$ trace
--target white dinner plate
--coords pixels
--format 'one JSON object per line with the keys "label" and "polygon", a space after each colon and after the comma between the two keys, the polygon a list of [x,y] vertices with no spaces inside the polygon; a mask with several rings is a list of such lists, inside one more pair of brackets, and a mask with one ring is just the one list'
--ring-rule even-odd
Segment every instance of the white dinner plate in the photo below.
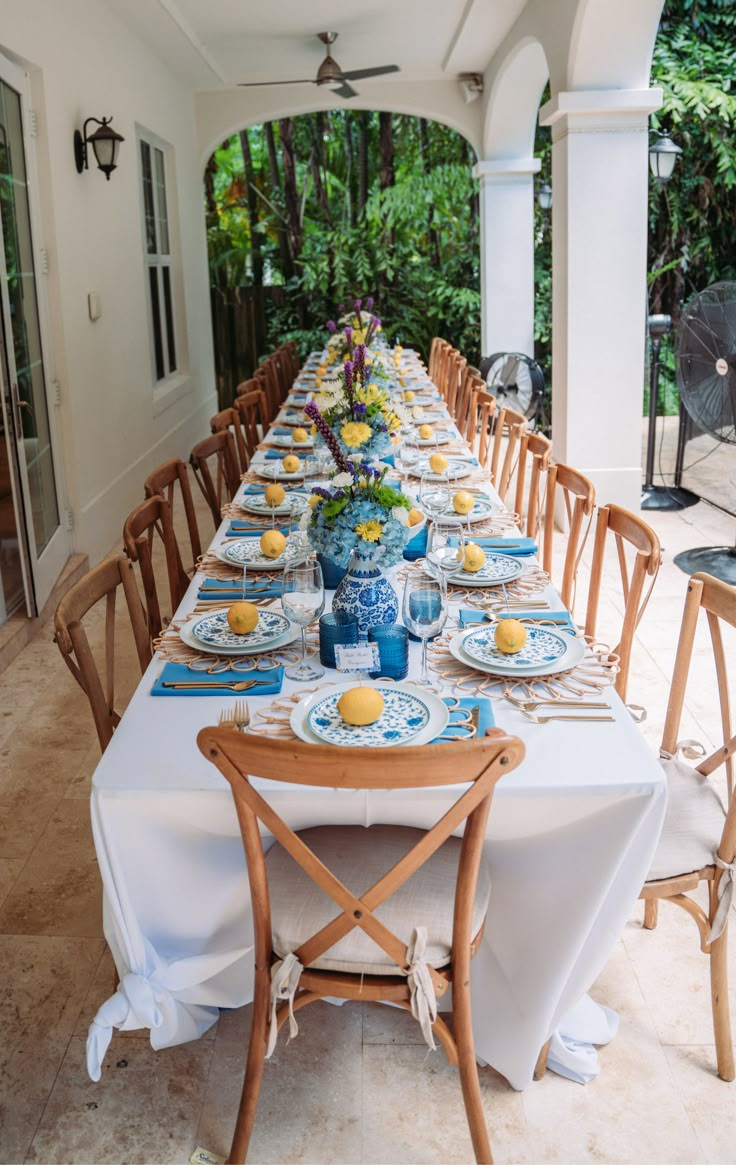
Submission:
{"label": "white dinner plate", "polygon": [[293,642],[301,633],[300,627],[296,624],[290,622],[289,629],[280,637],[269,642],[267,646],[259,646],[249,647],[245,644],[240,644],[234,647],[220,646],[216,648],[204,645],[193,633],[191,622],[183,624],[179,633],[183,643],[197,651],[207,654],[216,654],[220,656],[240,656],[257,654],[276,650]]}
{"label": "white dinner plate", "polygon": [[233,539],[212,548],[213,553],[222,561],[232,566],[241,567],[246,566],[258,571],[275,570],[282,570],[289,566],[298,564],[308,553],[298,539],[291,542],[288,538],[285,551],[276,558],[270,558],[263,553],[260,547],[260,536],[250,537],[246,536]]}
{"label": "white dinner plate", "polygon": [[308,507],[308,494],[297,491],[289,491],[284,500],[280,505],[273,507],[267,502],[263,494],[242,494],[237,500],[238,506],[246,512],[271,516],[272,512],[277,516],[290,513],[292,502],[297,513],[302,514]]}
{"label": "white dinner plate", "polygon": [[421,447],[432,447],[435,445],[443,445],[449,443],[451,436],[447,431],[437,431],[432,437],[428,438],[419,437],[418,433],[410,435],[407,439],[408,444]]}
{"label": "white dinner plate", "polygon": [[454,585],[472,587],[486,587],[500,585],[513,581],[524,573],[525,563],[518,558],[495,552],[485,552],[485,561],[483,565],[478,571],[472,572],[462,569],[453,574],[448,576],[448,582]]}
{"label": "white dinner plate", "polygon": [[310,419],[304,416],[302,410],[279,413],[275,419],[274,424],[280,426],[304,427],[312,424]]}
{"label": "white dinner plate", "polygon": [[450,640],[449,646],[450,652],[458,661],[484,673],[509,677],[520,677],[529,678],[557,674],[569,670],[581,662],[585,655],[586,645],[583,639],[570,636],[565,637],[567,641],[565,652],[553,662],[534,665],[522,666],[514,665],[512,655],[503,662],[486,665],[471,657],[465,650],[463,644],[465,637],[478,629],[472,628],[458,633]]}
{"label": "white dinner plate", "polygon": [[313,447],[313,440],[310,436],[306,441],[300,442],[296,442],[291,435],[279,434],[266,436],[266,443],[277,447],[290,449],[298,453],[299,450],[311,450]]}
{"label": "white dinner plate", "polygon": [[467,514],[460,514],[455,511],[451,503],[444,513],[440,516],[459,519],[465,522],[469,521],[472,523],[486,520],[494,514],[499,513],[502,508],[501,503],[495,503],[488,498],[477,495],[473,495],[474,499],[473,509]]}
{"label": "white dinner plate", "polygon": [[[373,686],[382,692],[401,692],[413,697],[412,707],[418,712],[420,703],[426,709],[427,719],[421,728],[399,743],[415,746],[426,744],[442,734],[449,721],[449,711],[443,701],[434,693],[404,682],[398,683],[382,680],[366,681],[365,686]],[[292,729],[299,739],[309,743],[323,744],[326,740],[319,737],[309,725],[310,714],[315,707],[327,699],[335,700],[343,691],[359,685],[360,681],[357,677],[331,686],[324,686],[307,696],[294,707],[290,720]],[[333,734],[327,733],[335,737],[329,741],[336,744],[338,735],[342,744],[355,746],[372,745],[392,746],[398,743],[393,739],[380,740],[380,719],[377,724],[363,728],[345,725],[342,732],[338,726]],[[425,713],[420,713],[423,720]]]}
{"label": "white dinner plate", "polygon": [[285,482],[303,482],[305,477],[312,472],[309,466],[302,460],[301,468],[297,471],[292,473],[284,471],[281,461],[271,460],[260,464],[251,466],[252,470],[260,476],[272,481]]}

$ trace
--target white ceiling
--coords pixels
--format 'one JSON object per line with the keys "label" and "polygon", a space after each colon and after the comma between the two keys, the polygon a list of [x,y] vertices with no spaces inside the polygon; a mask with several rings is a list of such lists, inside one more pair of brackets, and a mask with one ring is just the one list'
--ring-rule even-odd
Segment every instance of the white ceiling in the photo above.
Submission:
{"label": "white ceiling", "polygon": [[[462,72],[482,72],[526,4],[525,0],[294,0],[107,0],[107,5],[179,75],[197,90],[229,87],[243,81],[313,78],[325,52],[314,33],[333,29],[340,34],[332,52],[344,71],[393,63],[402,69],[396,80],[409,81],[446,80]],[[361,94],[369,95],[370,87],[381,84],[381,78],[354,83]]]}

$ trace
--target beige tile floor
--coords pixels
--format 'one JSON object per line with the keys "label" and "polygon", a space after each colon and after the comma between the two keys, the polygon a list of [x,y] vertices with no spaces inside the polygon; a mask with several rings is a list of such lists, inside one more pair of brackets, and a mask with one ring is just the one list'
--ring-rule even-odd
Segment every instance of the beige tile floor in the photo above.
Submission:
{"label": "beige tile floor", "polygon": [[[100,1084],[89,1081],[83,1064],[87,1024],[111,987],[112,965],[101,935],[99,882],[88,822],[88,790],[99,751],[85,698],[72,681],[46,628],[0,678],[0,1162],[186,1163],[197,1144],[223,1155],[230,1144],[250,1009],[223,1014],[216,1028],[199,1042],[154,1053],[144,1032],[115,1036]],[[515,1093],[492,1070],[482,1070],[482,1084],[497,1162],[604,1163],[736,1162],[736,1086],[715,1077],[706,960],[698,951],[693,924],[682,912],[663,908],[657,933],[642,931],[640,906],[632,904],[632,916],[591,994],[619,1011],[622,1026],[616,1039],[600,1053],[601,1075],[585,1088],[550,1074],[523,1093]],[[393,1010],[316,1005],[304,1013],[300,1039],[279,1048],[267,1069],[251,1156],[256,1162],[467,1162],[471,1155],[457,1078],[439,1053],[428,1055],[410,1018]],[[653,518],[665,547],[663,570],[637,642],[629,699],[650,709],[643,730],[655,747],[660,732],[686,581],[671,559],[683,546],[730,540],[733,521],[703,503],[693,510]],[[685,735],[706,738],[715,731],[707,689],[707,650],[698,659],[704,676],[689,707]],[[621,599],[607,588],[603,623],[613,620]],[[123,669],[123,689],[131,690],[136,671],[129,657]]]}

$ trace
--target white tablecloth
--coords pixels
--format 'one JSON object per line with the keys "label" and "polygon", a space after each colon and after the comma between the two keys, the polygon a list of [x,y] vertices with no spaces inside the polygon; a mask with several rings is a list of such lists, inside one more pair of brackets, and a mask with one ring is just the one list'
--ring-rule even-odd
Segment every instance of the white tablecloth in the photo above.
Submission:
{"label": "white tablecloth", "polygon": [[[666,789],[662,771],[613,689],[608,690],[616,723],[533,725],[503,700],[494,701],[496,723],[524,740],[527,756],[520,767],[499,781],[489,820],[487,848],[493,887],[485,935],[472,969],[474,1027],[477,1053],[519,1090],[529,1084],[540,1047],[555,1030],[576,1039],[603,1043],[615,1029],[615,1019],[581,1003],[617,940],[647,873],[664,816]],[[118,993],[104,1005],[90,1029],[87,1066],[95,1079],[113,1025],[126,1029],[150,1027],[153,1047],[169,1046],[199,1036],[216,1020],[219,1007],[236,1008],[252,999],[252,923],[243,849],[229,786],[195,746],[198,729],[217,722],[219,711],[233,697],[152,698],[149,692],[164,663],[153,660],[94,775],[92,801],[93,829],[104,887],[104,927],[122,981]],[[431,824],[449,795],[442,790],[377,792],[322,790],[264,782],[279,812],[297,829],[323,822]],[[578,1062],[583,1079],[595,1073],[594,1052],[569,1058],[557,1039],[551,1052],[574,1078]],[[419,644],[411,644],[410,675],[419,673]],[[181,610],[191,609],[197,593],[193,583]],[[251,710],[271,697],[249,697]],[[285,680],[284,692],[298,687]]]}

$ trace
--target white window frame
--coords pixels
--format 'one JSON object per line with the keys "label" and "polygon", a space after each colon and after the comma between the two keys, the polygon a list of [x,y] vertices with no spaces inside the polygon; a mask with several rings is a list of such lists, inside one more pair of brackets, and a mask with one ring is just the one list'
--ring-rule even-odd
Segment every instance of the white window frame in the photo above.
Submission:
{"label": "white window frame", "polygon": [[[155,400],[162,408],[171,402],[172,394],[178,397],[177,388],[188,382],[184,345],[185,329],[182,325],[182,297],[178,237],[174,199],[176,185],[174,179],[173,146],[142,126],[136,126],[136,143],[145,283],[144,293],[148,326],[152,380]],[[149,228],[143,166],[143,142],[150,152],[154,217],[154,234],[155,250],[149,250]],[[155,183],[155,159],[157,150],[162,166],[165,219],[161,214]],[[157,310],[153,307],[151,271],[154,271],[157,291]],[[162,226],[168,236],[168,240],[162,237]],[[168,285],[168,311],[166,293],[166,281]]]}

